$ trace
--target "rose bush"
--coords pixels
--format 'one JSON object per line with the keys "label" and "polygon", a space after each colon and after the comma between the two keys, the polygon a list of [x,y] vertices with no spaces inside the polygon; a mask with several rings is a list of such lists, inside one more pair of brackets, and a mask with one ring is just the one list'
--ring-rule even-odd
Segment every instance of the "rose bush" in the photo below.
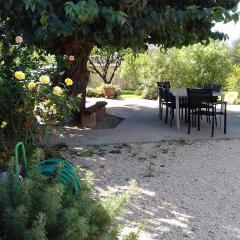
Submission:
{"label": "rose bush", "polygon": [[[0,42],[0,121],[0,139],[1,143],[0,150],[0,161],[4,158],[3,154],[6,150],[10,151],[15,143],[20,140],[25,142],[29,149],[36,145],[40,138],[51,129],[51,125],[60,120],[64,120],[68,118],[72,112],[78,110],[81,98],[77,97],[72,97],[68,94],[69,88],[74,82],[69,78],[66,78],[64,82],[57,85],[52,81],[57,74],[49,63],[49,57],[46,53],[39,49],[33,48],[29,48],[24,42],[24,36],[17,36],[10,32],[6,31],[3,38]],[[4,26],[0,25],[1,30],[4,30]],[[69,60],[65,57],[68,62]]]}

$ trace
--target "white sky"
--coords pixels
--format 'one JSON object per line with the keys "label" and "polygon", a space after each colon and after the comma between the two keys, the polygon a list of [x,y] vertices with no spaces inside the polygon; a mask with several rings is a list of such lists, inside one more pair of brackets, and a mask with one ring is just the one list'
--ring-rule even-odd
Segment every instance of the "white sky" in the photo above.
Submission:
{"label": "white sky", "polygon": [[[233,21],[226,24],[220,23],[216,24],[216,26],[212,29],[215,30],[215,29],[221,32],[223,32],[227,34],[229,38],[229,40],[227,40],[230,44],[232,43],[239,38],[240,38],[240,21],[239,21],[235,24]],[[238,6],[238,11],[240,11],[240,3]]]}

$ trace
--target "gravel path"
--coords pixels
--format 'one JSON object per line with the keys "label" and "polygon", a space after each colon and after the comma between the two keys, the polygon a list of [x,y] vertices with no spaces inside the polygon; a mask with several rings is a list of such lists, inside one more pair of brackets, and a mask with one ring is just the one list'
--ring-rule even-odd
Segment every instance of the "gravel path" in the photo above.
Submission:
{"label": "gravel path", "polygon": [[134,229],[141,219],[146,220],[146,225],[140,236],[140,240],[171,240],[192,239],[203,240],[214,239],[219,240],[240,239],[240,140],[212,140],[206,141],[194,141],[164,142],[140,144],[125,144],[96,147],[87,147],[95,153],[89,157],[81,157],[82,150],[78,148],[71,148],[63,154],[70,155],[72,159],[84,168],[93,172],[95,176],[94,186],[100,195],[104,194],[107,186],[113,187],[117,190],[126,189],[128,185],[128,179],[137,179],[137,191],[125,212],[123,220],[127,226],[126,231]]}

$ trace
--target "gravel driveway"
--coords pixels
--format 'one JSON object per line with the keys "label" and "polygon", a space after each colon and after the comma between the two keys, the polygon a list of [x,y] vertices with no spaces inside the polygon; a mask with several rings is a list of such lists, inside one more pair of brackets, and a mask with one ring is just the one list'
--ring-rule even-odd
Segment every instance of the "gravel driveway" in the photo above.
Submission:
{"label": "gravel driveway", "polygon": [[79,148],[71,148],[63,154],[71,155],[72,160],[84,168],[93,172],[95,176],[95,181],[94,185],[100,196],[104,193],[108,185],[119,191],[127,188],[129,179],[137,179],[137,191],[127,208],[123,216],[123,220],[127,226],[126,231],[134,229],[141,219],[146,220],[147,224],[141,234],[140,239],[148,240],[173,240],[190,239],[205,240],[212,239],[221,240],[240,239],[240,140],[212,140],[206,141],[178,141],[136,144],[124,144],[93,147],[87,147],[95,153],[89,157],[83,157],[76,152],[83,151]]}

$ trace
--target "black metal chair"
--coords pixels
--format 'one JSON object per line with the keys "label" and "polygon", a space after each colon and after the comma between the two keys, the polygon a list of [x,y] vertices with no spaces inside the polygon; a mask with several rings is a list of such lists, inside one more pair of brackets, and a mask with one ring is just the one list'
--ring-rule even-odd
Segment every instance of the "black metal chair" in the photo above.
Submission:
{"label": "black metal chair", "polygon": [[160,120],[162,120],[163,106],[166,105],[166,104],[163,88],[170,88],[171,86],[171,85],[170,81],[160,81],[162,82],[157,82],[158,89],[159,103],[159,116]]}
{"label": "black metal chair", "polygon": [[157,82],[158,87],[167,88],[171,88],[171,82],[169,81],[159,81],[161,82]]}
{"label": "black metal chair", "polygon": [[[222,85],[220,84],[213,84],[205,83],[203,87],[205,89],[210,89],[214,92],[220,92],[222,87]],[[222,98],[219,102],[219,97],[215,96],[216,97],[213,97],[215,104],[216,102],[215,107],[216,107],[215,110],[216,112],[217,106],[218,104],[222,104]],[[217,118],[215,118],[215,121],[217,127]],[[206,119],[210,122],[211,122],[210,119]],[[221,119],[220,117],[220,121],[221,123]]]}
{"label": "black metal chair", "polygon": [[202,87],[204,89],[212,89],[212,85],[214,84],[208,83],[204,83]]}
{"label": "black metal chair", "polygon": [[212,91],[216,92],[220,92],[222,87],[222,85],[218,84],[212,84],[212,88],[211,86]]}
{"label": "black metal chair", "polygon": [[165,97],[163,88],[162,87],[158,87],[159,97],[159,116],[160,120],[162,120],[163,108],[164,105],[166,105]]}
{"label": "black metal chair", "polygon": [[215,100],[212,94],[212,90],[210,89],[189,89],[188,87],[187,91],[188,97],[188,134],[190,134],[191,122],[191,115],[196,117],[197,121],[198,131],[200,131],[200,120],[201,116],[206,116],[210,118],[212,118],[212,131],[211,136],[213,137],[214,136],[214,132],[215,120],[217,115],[224,115],[224,135],[226,132],[226,124],[227,116],[226,103],[224,103],[225,105],[224,111],[223,112],[221,108],[221,111],[217,112],[216,109],[216,105]]}
{"label": "black metal chair", "polygon": [[[170,114],[171,118],[170,125],[172,127],[174,116],[174,111],[176,108],[176,100],[174,95],[170,92],[169,88],[165,88],[164,91],[165,98],[166,104],[166,109],[165,122],[167,125],[168,119],[168,113],[170,108]],[[183,111],[185,108],[185,112],[186,114],[187,106],[187,98],[180,98],[179,104],[179,108],[180,112],[182,109],[182,114],[183,116]],[[187,117],[185,114],[185,121]]]}

